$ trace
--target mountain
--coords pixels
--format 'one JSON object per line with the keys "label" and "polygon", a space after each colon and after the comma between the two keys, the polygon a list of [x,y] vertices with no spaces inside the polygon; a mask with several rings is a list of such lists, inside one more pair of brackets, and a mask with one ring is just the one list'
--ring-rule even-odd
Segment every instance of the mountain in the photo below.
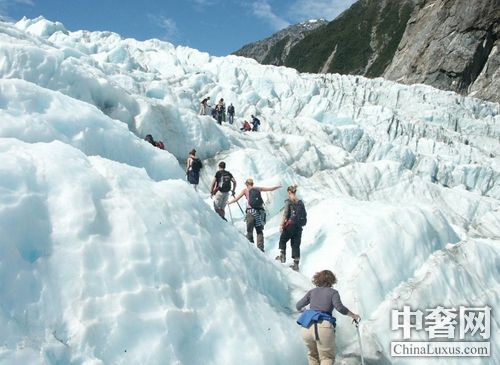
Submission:
{"label": "mountain", "polygon": [[329,23],[326,20],[322,19],[311,20],[300,23],[301,24],[292,25],[280,31],[265,39],[245,45],[239,50],[233,53],[234,55],[252,58],[263,64],[278,65],[282,65],[290,50],[292,48],[309,33],[315,29],[319,29]]}
{"label": "mountain", "polygon": [[[337,288],[345,306],[361,315],[360,335],[367,364],[420,365],[423,358],[390,356],[391,343],[405,339],[397,323],[391,321],[392,310],[457,312],[460,305],[473,309],[500,306],[500,142],[500,105],[423,85],[406,85],[378,78],[333,74],[302,74],[290,68],[263,65],[242,57],[218,57],[155,39],[139,41],[108,32],[67,31],[62,24],[40,18],[0,24],[0,361],[1,365],[93,365],[116,364],[171,365],[304,365],[308,355],[300,334],[295,303],[312,287],[311,278],[318,270],[331,269],[338,278]],[[247,177],[253,177],[259,187],[282,185],[281,189],[263,193],[267,215],[264,253],[246,240],[245,199],[226,207],[227,223],[214,212],[209,187],[220,161],[224,161],[238,183],[238,193]],[[298,184],[298,194],[306,206],[308,221],[302,232],[300,272],[289,270],[290,249],[285,266],[275,260],[287,185]],[[432,365],[498,364],[500,360],[499,322],[492,317],[488,335],[479,316],[461,322],[468,339],[491,346],[491,357],[433,357]],[[336,313],[337,364],[361,364],[357,332],[349,317]],[[236,123],[219,125],[209,116],[198,116],[199,101],[206,96],[234,103]],[[204,163],[197,192],[185,180],[185,158],[193,147]],[[240,132],[241,121],[256,113],[262,123],[260,132]],[[165,142],[165,150],[156,149],[143,139],[148,133]],[[430,339],[427,329],[411,328],[414,342]],[[427,315],[433,329],[443,329],[434,316]]]}
{"label": "mountain", "polygon": [[[500,44],[498,38],[500,31],[500,8],[498,0],[360,0],[327,25],[309,33],[289,50],[288,55],[282,62],[272,63],[294,68],[301,72],[355,74],[371,77],[382,76],[389,79],[408,84],[423,83],[445,90],[450,90],[491,101],[500,102]],[[257,58],[250,52],[247,57]]]}
{"label": "mountain", "polygon": [[500,102],[500,4],[498,0],[480,0],[471,2],[467,0],[420,0],[409,21],[397,51],[390,65],[384,73],[384,77],[404,83],[425,83],[444,90],[450,90],[496,102]]}
{"label": "mountain", "polygon": [[[272,51],[280,55],[277,59],[269,51],[264,58],[260,52],[253,53],[251,49],[258,49],[251,44],[244,47],[246,51],[244,55],[239,51],[235,53],[244,56],[253,58],[262,63],[289,66],[302,72],[325,73],[358,74],[373,77],[381,75],[392,59],[404,31],[406,23],[414,7],[414,0],[359,0],[337,18],[326,25],[309,32],[299,41],[291,45],[286,57],[281,56],[278,43]],[[278,34],[267,39],[273,39]]]}

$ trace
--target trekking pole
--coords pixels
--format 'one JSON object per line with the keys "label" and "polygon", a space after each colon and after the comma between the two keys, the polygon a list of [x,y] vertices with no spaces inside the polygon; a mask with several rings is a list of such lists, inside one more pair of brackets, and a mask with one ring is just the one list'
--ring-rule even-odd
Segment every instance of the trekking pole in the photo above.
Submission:
{"label": "trekking pole", "polygon": [[245,215],[245,214],[239,203],[240,202],[236,202],[240,210],[243,215],[244,217]]}
{"label": "trekking pole", "polygon": [[361,364],[364,365],[364,359],[362,345],[361,337],[360,332],[359,325],[359,321],[358,321],[354,319],[353,321],[355,324],[357,332],[358,339],[360,350]]}
{"label": "trekking pole", "polygon": [[[244,217],[245,217],[245,214],[242,208],[241,207],[241,206],[237,200],[236,202],[240,210]],[[232,195],[234,199],[235,195],[235,194],[233,193]]]}
{"label": "trekking pole", "polygon": [[228,206],[229,213],[231,221],[231,222],[234,226],[234,222],[232,214],[229,203],[227,206]]}

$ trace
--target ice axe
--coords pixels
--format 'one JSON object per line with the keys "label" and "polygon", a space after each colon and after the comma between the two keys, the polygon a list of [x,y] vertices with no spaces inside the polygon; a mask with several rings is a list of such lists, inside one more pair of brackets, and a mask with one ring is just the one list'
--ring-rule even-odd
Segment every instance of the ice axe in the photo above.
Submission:
{"label": "ice axe", "polygon": [[361,337],[360,333],[359,324],[359,320],[353,319],[353,324],[354,322],[356,327],[358,339],[360,351],[361,363],[363,365],[365,364],[364,359],[362,345]]}

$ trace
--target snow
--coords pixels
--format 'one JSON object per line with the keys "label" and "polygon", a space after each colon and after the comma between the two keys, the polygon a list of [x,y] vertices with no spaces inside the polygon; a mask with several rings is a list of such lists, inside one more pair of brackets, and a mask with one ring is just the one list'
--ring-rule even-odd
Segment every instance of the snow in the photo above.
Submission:
{"label": "snow", "polygon": [[[328,268],[336,273],[343,303],[363,318],[361,327],[365,356],[374,363],[419,364],[423,359],[389,357],[389,342],[398,339],[389,324],[391,310],[407,304],[419,309],[442,305],[489,305],[495,311],[499,304],[500,170],[500,105],[433,89],[423,85],[406,86],[380,79],[371,80],[354,76],[300,74],[284,67],[262,66],[252,60],[231,56],[221,58],[156,40],[141,42],[108,32],[67,31],[63,24],[38,17],[13,24],[0,22],[0,322],[0,364],[306,364],[305,350],[296,323],[295,302],[311,287],[310,278],[317,271]],[[308,223],[303,232],[300,274],[276,262],[279,219],[287,189],[264,194],[268,216],[264,255],[246,241],[243,217],[236,204],[226,209],[230,225],[213,213],[208,188],[221,159],[236,178],[239,192],[246,178],[253,177],[258,186],[297,184],[308,211]],[[348,318],[337,314],[337,363],[359,364],[359,350],[355,330]],[[222,97],[236,108],[235,124],[218,126],[211,117],[197,115],[200,100],[209,95],[213,103]],[[189,149],[196,148],[204,163],[198,193],[184,181],[184,163]],[[470,364],[497,363],[500,349],[498,323],[492,320],[491,359],[467,358]],[[260,133],[240,133],[239,126],[254,113],[262,122]],[[142,139],[147,133],[165,142],[166,152],[155,148]],[[432,364],[459,364],[462,358],[433,359]]]}

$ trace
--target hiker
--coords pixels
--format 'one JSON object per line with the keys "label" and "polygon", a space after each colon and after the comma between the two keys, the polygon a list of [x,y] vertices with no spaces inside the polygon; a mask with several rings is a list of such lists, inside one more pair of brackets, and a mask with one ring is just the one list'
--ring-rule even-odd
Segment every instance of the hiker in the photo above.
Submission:
{"label": "hiker", "polygon": [[200,103],[200,109],[199,114],[202,115],[206,115],[207,108],[208,106],[208,102],[210,99],[210,97],[205,97]]}
{"label": "hiker", "polygon": [[335,275],[329,270],[324,270],[316,273],[313,277],[312,282],[316,287],[308,291],[305,296],[296,303],[296,310],[301,311],[309,304],[309,309],[303,312],[296,322],[302,326],[301,330],[301,334],[308,349],[308,365],[333,365],[335,361],[336,350],[335,347],[335,335],[336,319],[332,315],[333,308],[344,315],[348,315],[356,321],[360,321],[360,316],[352,312],[342,304],[338,291],[331,287],[337,282]]}
{"label": "hiker", "polygon": [[154,141],[154,140],[151,134],[149,134],[145,136],[144,140],[145,140],[154,146],[163,150],[165,149],[164,143],[161,141]]}
{"label": "hiker", "polygon": [[219,169],[215,175],[214,179],[212,181],[210,189],[211,193],[211,197],[213,197],[214,201],[214,210],[219,214],[221,218],[227,221],[225,217],[225,206],[228,200],[230,190],[234,196],[236,185],[236,181],[231,173],[225,170],[226,166],[225,162],[221,161],[218,165]]}
{"label": "hiker", "polygon": [[291,241],[291,256],[293,259],[293,265],[289,267],[298,272],[299,268],[301,239],[303,226],[307,223],[307,214],[303,202],[297,198],[296,194],[297,190],[297,185],[292,185],[287,188],[288,198],[285,202],[284,212],[282,218],[280,226],[280,233],[279,246],[280,254],[275,258],[282,263],[286,263],[286,245],[289,240]]}
{"label": "hiker", "polygon": [[212,119],[213,117],[216,121],[217,119],[217,115],[218,113],[217,108],[216,106],[212,107],[211,112]]}
{"label": "hiker", "polygon": [[149,134],[145,136],[144,140],[148,142],[154,146],[156,146],[155,143],[155,142],[151,134]]}
{"label": "hiker", "polygon": [[218,103],[216,107],[217,114],[217,118],[216,118],[219,125],[221,125],[224,120],[225,122],[225,105],[224,100],[225,99],[221,98]]}
{"label": "hiker", "polygon": [[231,103],[228,108],[227,110],[228,118],[228,123],[232,125],[234,121],[234,117],[235,111],[233,104]]}
{"label": "hiker", "polygon": [[251,115],[252,119],[252,122],[251,122],[253,126],[252,131],[258,131],[260,124],[261,124],[259,119],[257,118],[253,115]]}
{"label": "hiker", "polygon": [[186,175],[188,182],[194,186],[195,191],[199,190],[198,189],[199,177],[200,171],[203,165],[200,159],[196,157],[196,150],[192,149],[189,153],[188,158],[186,162]]}
{"label": "hiker", "polygon": [[263,198],[262,200],[261,192],[271,192],[281,187],[281,185],[270,187],[254,187],[254,182],[252,178],[248,178],[245,183],[245,187],[238,195],[233,197],[234,198],[227,203],[231,204],[238,201],[243,196],[245,196],[247,200],[246,216],[247,234],[247,239],[252,243],[254,243],[253,231],[255,227],[257,234],[257,247],[264,253],[264,238],[263,231],[266,219]]}
{"label": "hiker", "polygon": [[241,127],[240,130],[247,132],[245,131],[251,131],[252,128],[250,124],[246,119],[243,123],[242,129]]}

